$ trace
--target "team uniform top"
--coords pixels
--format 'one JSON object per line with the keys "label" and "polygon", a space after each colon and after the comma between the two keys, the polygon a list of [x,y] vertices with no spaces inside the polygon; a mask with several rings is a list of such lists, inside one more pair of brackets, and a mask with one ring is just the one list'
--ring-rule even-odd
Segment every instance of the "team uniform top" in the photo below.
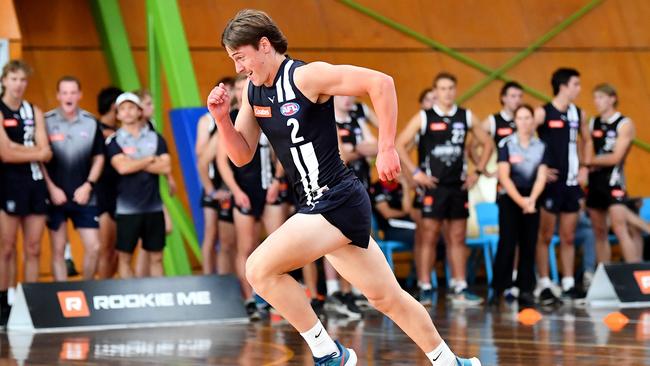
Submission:
{"label": "team uniform top", "polygon": [[[116,210],[116,214],[123,215],[149,213],[162,211],[163,206],[160,196],[158,175],[142,170],[134,173],[120,176],[118,181]],[[168,153],[167,146],[164,139],[157,133],[151,129],[145,124],[137,137],[132,135],[122,127],[108,139],[108,163],[115,156],[122,153],[133,159],[141,159],[146,157],[162,155]]]}
{"label": "team uniform top", "polygon": [[[402,185],[396,181],[389,182],[377,181],[369,187],[369,193],[374,207],[381,202],[386,202],[390,208],[398,210],[403,210],[402,200],[405,193]],[[376,215],[378,227],[383,230],[385,230],[390,227],[388,220],[375,210],[377,214]],[[398,219],[402,220],[410,220],[409,214]]]}
{"label": "team uniform top", "polygon": [[[245,192],[253,189],[262,190],[266,190],[271,185],[275,171],[272,159],[271,147],[267,138],[263,132],[259,139],[255,153],[252,160],[244,166],[238,167],[231,163],[231,165],[237,184],[243,187]],[[233,110],[230,112],[231,120],[235,121],[239,110]]]}
{"label": "team uniform top", "polygon": [[[103,154],[104,146],[104,141],[100,126],[92,114],[82,109],[77,110],[76,117],[73,121],[66,121],[61,110],[58,108],[45,113],[45,120],[49,139],[53,154],[52,159],[46,165],[48,173],[53,182],[65,192],[68,200],[72,200],[75,190],[87,180],[92,164],[94,156]],[[88,204],[95,204],[95,194],[93,194]]]}
{"label": "team uniform top", "polygon": [[256,119],[262,131],[266,135],[292,184],[299,203],[299,213],[322,213],[345,202],[349,196],[345,189],[353,186],[355,178],[351,171],[344,166],[339,154],[337,133],[332,98],[322,104],[314,103],[304,96],[295,85],[293,77],[296,68],[302,66],[304,62],[287,58],[282,63],[271,87],[256,86],[249,82],[248,97]]}
{"label": "team uniform top", "polygon": [[436,104],[432,109],[420,111],[421,119],[421,126],[418,141],[418,160],[419,166],[427,175],[438,178],[439,185],[448,186],[462,185],[466,177],[466,164],[464,154],[467,131],[471,128],[472,112],[454,105],[448,113],[444,114]]}
{"label": "team uniform top", "polygon": [[[223,182],[221,177],[217,168],[216,158],[208,163],[208,175],[213,185],[214,189],[218,189],[222,186]],[[210,123],[208,127],[209,135],[211,139],[217,132],[217,126],[215,120],[208,114],[210,118]]]}
{"label": "team uniform top", "polygon": [[505,138],[513,134],[516,130],[516,125],[513,119],[501,111],[489,116],[490,129],[489,131],[495,143],[495,146],[499,146],[500,141]]}
{"label": "team uniform top", "polygon": [[[337,121],[338,133],[343,143],[350,143],[356,148],[357,144],[363,141],[364,137],[363,135],[362,124],[365,124],[365,115],[362,107],[359,103],[356,109],[350,112],[348,120]],[[370,184],[370,165],[365,157],[360,157],[360,158],[347,163],[348,166],[363,184],[366,189],[368,189]]]}
{"label": "team uniform top", "polygon": [[[599,117],[593,118],[590,122],[590,129],[592,137],[595,155],[599,155],[613,153],[618,136],[620,127],[629,122],[629,119],[618,112],[605,121]],[[595,186],[604,188],[609,187],[625,188],[624,167],[624,159],[615,166],[599,167],[589,174],[589,182],[590,186]]]}
{"label": "team uniform top", "polygon": [[[4,119],[3,126],[9,139],[16,144],[23,145],[29,147],[35,146],[35,114],[33,105],[24,100],[18,110],[13,110],[0,100],[0,108]],[[13,180],[41,181],[44,179],[39,162],[30,162],[28,163],[4,163],[2,169],[4,179]]]}
{"label": "team uniform top", "polygon": [[[524,148],[520,143],[518,135],[514,134],[501,140],[498,146],[498,162],[507,162],[510,166],[510,177],[518,191],[523,195],[527,195],[531,192],[537,177],[537,170],[541,164],[548,165],[548,153],[545,145],[539,138],[535,137],[531,138],[528,146]],[[504,189],[500,194],[506,194]]]}
{"label": "team uniform top", "polygon": [[558,169],[558,184],[563,183],[567,186],[578,186],[578,180],[579,162],[577,144],[577,138],[580,128],[581,110],[573,104],[570,104],[566,112],[562,112],[556,109],[550,102],[544,106],[545,116],[544,123],[540,125],[537,130],[539,138],[545,143],[549,151],[549,168]]}

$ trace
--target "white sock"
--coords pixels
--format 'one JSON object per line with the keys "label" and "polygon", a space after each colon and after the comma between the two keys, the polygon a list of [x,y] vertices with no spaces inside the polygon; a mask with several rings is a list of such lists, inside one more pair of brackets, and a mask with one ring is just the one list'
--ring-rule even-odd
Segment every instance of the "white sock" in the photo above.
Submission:
{"label": "white sock", "polygon": [[467,282],[463,279],[456,279],[455,282],[455,286],[453,286],[455,292],[459,293],[460,292],[463,290],[468,288],[468,286]]}
{"label": "white sock", "polygon": [[421,283],[418,285],[421,290],[431,290],[432,288],[432,284],[430,283]]}
{"label": "white sock", "polygon": [[513,282],[516,281],[518,272],[515,268],[515,270],[513,270],[512,276],[512,280]]}
{"label": "white sock", "polygon": [[543,278],[539,278],[538,282],[539,286],[542,290],[545,289],[550,288],[552,287],[552,283],[549,277],[541,277]]}
{"label": "white sock", "polygon": [[337,279],[333,279],[329,280],[326,280],[327,296],[331,296],[334,293],[338,291],[340,291],[340,287],[339,282]]}
{"label": "white sock", "polygon": [[307,343],[314,357],[318,358],[333,354],[338,355],[338,349],[336,345],[329,335],[320,321],[318,321],[311,329],[303,333],[300,333]]}
{"label": "white sock", "polygon": [[70,243],[66,243],[64,250],[64,259],[69,260],[67,259],[72,259],[71,247]]}
{"label": "white sock", "polygon": [[563,291],[567,291],[574,287],[575,287],[575,281],[574,277],[572,277],[566,276],[568,277],[563,277],[561,281]]}
{"label": "white sock", "polygon": [[455,365],[456,357],[450,349],[443,340],[433,351],[426,353],[427,358],[429,359],[433,366],[448,366]]}
{"label": "white sock", "polygon": [[7,302],[9,306],[12,306],[14,302],[15,298],[15,288],[13,287],[9,287],[7,291]]}

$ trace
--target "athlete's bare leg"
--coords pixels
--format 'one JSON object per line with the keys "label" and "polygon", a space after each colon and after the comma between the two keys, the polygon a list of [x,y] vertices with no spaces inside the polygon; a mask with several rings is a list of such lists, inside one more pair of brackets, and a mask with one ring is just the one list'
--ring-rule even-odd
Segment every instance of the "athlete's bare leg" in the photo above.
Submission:
{"label": "athlete's bare leg", "polygon": [[67,269],[64,256],[65,252],[65,248],[67,241],[67,223],[64,221],[57,230],[49,230],[51,246],[51,261],[52,275],[55,281],[67,281]]}
{"label": "athlete's bare leg", "polygon": [[237,208],[233,212],[235,224],[237,247],[237,258],[236,263],[237,273],[240,279],[244,299],[249,300],[253,295],[251,285],[246,280],[246,262],[248,258],[258,245],[260,236],[260,228],[254,216],[241,214]]}
{"label": "athlete's bare leg", "polygon": [[598,263],[609,263],[611,259],[611,248],[608,239],[607,211],[598,209],[590,208],[589,210],[589,214],[595,239],[595,245],[597,260]]}
{"label": "athlete's bare leg", "polygon": [[448,238],[447,247],[449,250],[449,255],[451,267],[452,278],[458,281],[463,281],[466,279],[467,249],[465,241],[467,226],[467,219],[454,219],[452,220],[448,220],[447,226],[448,232]]}
{"label": "athlete's bare leg", "polygon": [[537,245],[536,248],[536,258],[537,270],[540,278],[549,277],[549,247],[555,230],[557,215],[540,208],[540,221]]}
{"label": "athlete's bare leg", "polygon": [[217,255],[217,273],[221,275],[235,273],[235,264],[237,251],[236,244],[236,237],[234,223],[223,221],[219,221],[219,252]]}
{"label": "athlete's bare leg", "polygon": [[218,216],[216,211],[211,208],[203,207],[204,224],[203,239],[201,246],[202,257],[203,259],[202,268],[203,274],[207,275],[215,273],[216,258],[217,258],[215,247],[218,235]]}
{"label": "athlete's bare leg", "polygon": [[320,215],[297,214],[292,217],[261,244],[249,258],[246,265],[247,278],[258,293],[276,309],[300,332],[305,332],[314,326],[318,320],[299,284],[287,273],[328,254],[328,258],[338,271],[365,295],[373,306],[387,315],[394,321],[427,353],[440,343],[441,339],[424,307],[408,294],[400,288],[384,257],[376,243],[372,239],[368,249],[362,249],[348,244],[349,240],[336,228]]}
{"label": "athlete's bare leg", "polygon": [[97,272],[99,279],[108,279],[113,277],[117,269],[117,254],[115,249],[116,237],[116,223],[110,215],[109,213],[103,213],[100,217],[100,226],[99,230],[100,242],[99,256]]}
{"label": "athlete's bare leg", "polygon": [[559,231],[561,254],[562,277],[574,277],[575,244],[574,243],[575,233],[579,216],[579,213],[575,212],[576,213],[560,213],[559,218],[560,219],[558,233]]}
{"label": "athlete's bare leg", "polygon": [[16,237],[18,228],[20,224],[20,217],[7,214],[5,211],[0,211],[0,218],[1,240],[0,244],[2,249],[0,259],[0,291],[6,291],[10,284],[10,279],[11,261],[15,262],[16,254]]}
{"label": "athlete's bare leg", "polygon": [[77,230],[84,246],[83,273],[83,277],[87,280],[94,279],[97,269],[99,250],[100,245],[98,229],[92,228],[81,228]]}
{"label": "athlete's bare leg", "polygon": [[41,244],[43,233],[45,229],[46,219],[46,215],[28,215],[22,219],[23,231],[23,246],[25,267],[24,268],[24,282],[38,282],[40,260]]}
{"label": "athlete's bare leg", "polygon": [[419,257],[416,257],[416,268],[418,276],[418,282],[421,284],[431,284],[431,279],[430,275],[433,263],[435,263],[436,255],[436,250],[442,226],[442,221],[440,220],[428,218],[423,218],[419,221],[421,222],[420,235],[420,243]]}
{"label": "athlete's bare leg", "polygon": [[642,262],[642,248],[638,248],[636,244],[632,239],[629,230],[626,216],[628,208],[621,204],[615,204],[610,206],[608,211],[609,213],[613,232],[614,232],[621,246],[622,252],[625,262],[630,263]]}

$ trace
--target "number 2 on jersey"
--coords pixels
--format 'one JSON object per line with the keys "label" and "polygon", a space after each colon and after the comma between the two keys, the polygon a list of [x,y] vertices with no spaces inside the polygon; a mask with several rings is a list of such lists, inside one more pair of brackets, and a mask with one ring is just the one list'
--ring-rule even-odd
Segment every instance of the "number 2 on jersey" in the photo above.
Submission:
{"label": "number 2 on jersey", "polygon": [[292,127],[291,136],[291,142],[295,144],[304,141],[304,139],[302,136],[298,136],[299,123],[297,119],[293,118],[290,118],[287,122],[287,126]]}

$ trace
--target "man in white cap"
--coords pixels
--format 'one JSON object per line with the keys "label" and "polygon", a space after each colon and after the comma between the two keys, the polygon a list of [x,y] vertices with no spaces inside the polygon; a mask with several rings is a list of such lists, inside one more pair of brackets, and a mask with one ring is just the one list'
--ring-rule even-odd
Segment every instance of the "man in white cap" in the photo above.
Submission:
{"label": "man in white cap", "polygon": [[171,165],[166,143],[162,136],[149,128],[147,124],[140,123],[142,112],[140,100],[135,94],[126,92],[120,95],[116,100],[117,118],[121,123],[121,127],[107,142],[107,157],[120,176],[117,191],[116,217],[117,229],[118,272],[121,278],[133,277],[131,262],[133,252],[140,238],[142,242],[142,248],[150,254],[150,275],[155,276],[163,276],[162,253],[165,243],[165,229],[162,202],[158,186],[159,176],[170,173]]}

